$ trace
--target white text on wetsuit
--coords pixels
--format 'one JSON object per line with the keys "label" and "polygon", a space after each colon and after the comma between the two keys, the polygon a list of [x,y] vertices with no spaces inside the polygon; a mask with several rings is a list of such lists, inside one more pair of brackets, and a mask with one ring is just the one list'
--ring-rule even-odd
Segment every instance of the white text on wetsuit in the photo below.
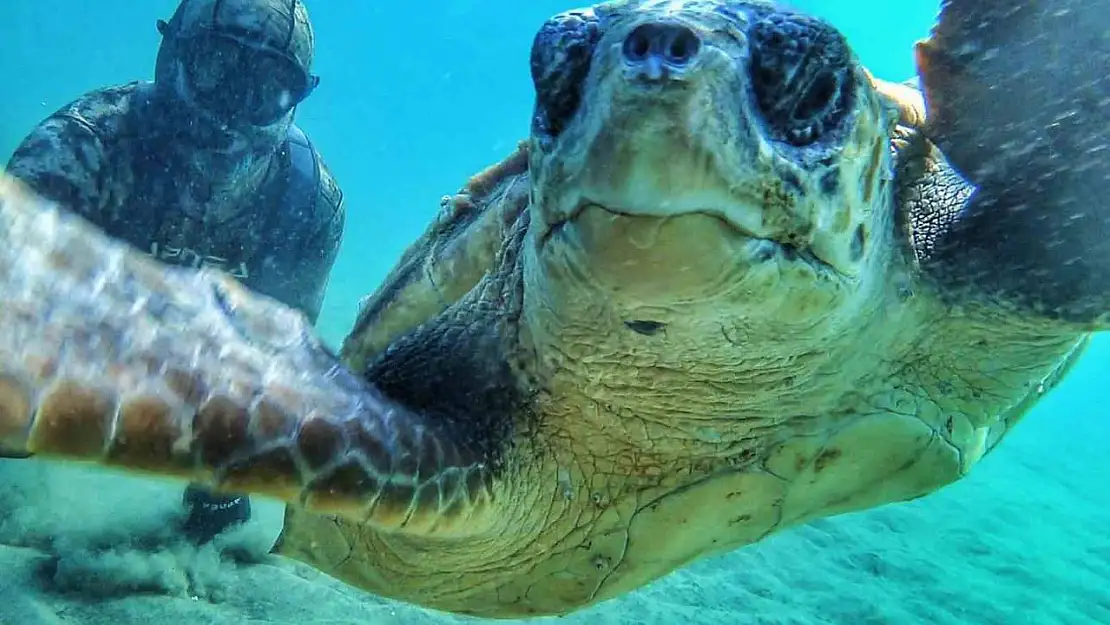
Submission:
{"label": "white text on wetsuit", "polygon": [[202,254],[195,250],[185,247],[176,247],[161,245],[157,242],[152,242],[150,246],[150,255],[159,260],[169,263],[187,266],[193,268],[210,267],[222,270],[241,280],[249,278],[249,272],[244,262],[239,262],[237,266],[229,267],[228,258]]}

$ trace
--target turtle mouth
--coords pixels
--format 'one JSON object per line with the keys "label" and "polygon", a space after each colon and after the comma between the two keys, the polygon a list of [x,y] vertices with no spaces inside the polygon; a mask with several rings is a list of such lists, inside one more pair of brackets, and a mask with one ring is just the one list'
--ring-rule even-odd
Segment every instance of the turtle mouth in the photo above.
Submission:
{"label": "turtle mouth", "polygon": [[[655,219],[663,221],[691,216],[709,217],[719,223],[723,232],[737,240],[746,256],[745,260],[753,264],[761,264],[775,262],[798,263],[807,265],[820,274],[837,276],[841,274],[834,266],[820,258],[804,244],[804,239],[793,233],[780,237],[771,237],[758,234],[722,209],[709,208],[686,210],[676,214],[654,214],[617,207],[583,198],[572,210],[548,224],[540,239],[541,246],[558,237],[589,209],[599,209],[613,216],[640,219]],[[696,242],[692,242],[691,249],[696,248]]]}

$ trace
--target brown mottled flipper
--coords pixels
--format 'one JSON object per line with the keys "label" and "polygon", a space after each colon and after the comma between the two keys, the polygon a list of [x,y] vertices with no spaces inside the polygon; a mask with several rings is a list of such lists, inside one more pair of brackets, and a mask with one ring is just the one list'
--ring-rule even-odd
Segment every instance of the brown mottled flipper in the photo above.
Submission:
{"label": "brown mottled flipper", "polygon": [[471,290],[494,264],[494,259],[511,224],[526,208],[529,200],[527,143],[521,143],[510,156],[472,177],[457,194],[444,198],[438,215],[421,237],[411,245],[379,289],[364,301],[353,330],[345,340],[341,354],[344,361],[357,371],[394,340],[441,312]]}
{"label": "brown mottled flipper", "polygon": [[1022,0],[947,0],[930,39],[917,45],[917,61],[927,104],[928,134],[958,172],[977,187],[966,208],[939,238],[930,263],[933,275],[953,292],[993,296],[1013,305],[1099,329],[1110,325],[1110,159],[1110,7],[1105,0],[1064,0],[1037,2]]}
{"label": "brown mottled flipper", "polygon": [[477,451],[457,445],[438,427],[385,398],[341,366],[312,335],[304,317],[274,301],[248,292],[232,279],[216,272],[167,268],[99,233],[94,227],[25,192],[13,179],[0,176],[0,445],[14,452],[77,460],[201,482],[221,490],[269,495],[321,512],[338,514],[384,526],[426,531],[462,522],[487,502],[489,473]]}

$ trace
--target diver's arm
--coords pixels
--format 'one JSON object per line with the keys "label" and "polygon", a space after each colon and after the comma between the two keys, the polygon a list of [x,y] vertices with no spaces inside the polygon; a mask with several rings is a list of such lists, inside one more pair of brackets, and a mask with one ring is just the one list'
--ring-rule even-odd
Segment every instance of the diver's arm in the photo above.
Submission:
{"label": "diver's arm", "polygon": [[16,149],[6,167],[7,172],[18,178],[40,195],[100,225],[104,202],[100,183],[106,159],[104,146],[95,129],[81,117],[63,111],[48,118],[35,127]]}
{"label": "diver's arm", "polygon": [[277,208],[301,218],[283,221],[279,229],[268,233],[269,260],[243,281],[250,289],[279,301],[304,313],[313,325],[317,321],[330,274],[339,249],[345,226],[345,212],[342,195],[330,177],[325,177],[318,188],[314,205],[303,211],[297,211],[290,207]]}
{"label": "diver's arm", "polygon": [[309,212],[311,222],[296,230],[304,236],[293,238],[297,241],[292,251],[291,270],[287,276],[288,304],[301,310],[314,326],[317,322],[328,283],[343,237],[345,225],[345,205],[342,190],[319,154],[314,157],[318,166],[315,204]]}
{"label": "diver's arm", "polygon": [[294,300],[291,304],[304,312],[312,324],[317,323],[330,274],[339,251],[345,224],[345,210],[341,198],[338,203],[332,210],[332,218],[319,229],[300,252],[298,267],[295,273],[291,290],[294,295]]}

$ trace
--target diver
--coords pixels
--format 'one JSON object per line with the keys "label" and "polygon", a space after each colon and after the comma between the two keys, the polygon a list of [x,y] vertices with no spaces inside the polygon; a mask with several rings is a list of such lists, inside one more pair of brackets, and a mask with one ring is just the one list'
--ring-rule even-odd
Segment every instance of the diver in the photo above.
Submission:
{"label": "diver", "polygon": [[[42,121],[16,149],[6,169],[40,194],[72,210],[110,234],[169,264],[217,267],[237,278],[247,287],[299,309],[315,324],[344,229],[345,217],[341,190],[305,134],[294,123],[294,110],[319,83],[310,70],[314,53],[314,35],[304,3],[299,0],[182,0],[169,21],[156,22],[161,36],[153,82],[139,81],[89,92]],[[251,518],[249,497],[221,495],[193,484],[185,488],[182,532],[198,546]]]}

